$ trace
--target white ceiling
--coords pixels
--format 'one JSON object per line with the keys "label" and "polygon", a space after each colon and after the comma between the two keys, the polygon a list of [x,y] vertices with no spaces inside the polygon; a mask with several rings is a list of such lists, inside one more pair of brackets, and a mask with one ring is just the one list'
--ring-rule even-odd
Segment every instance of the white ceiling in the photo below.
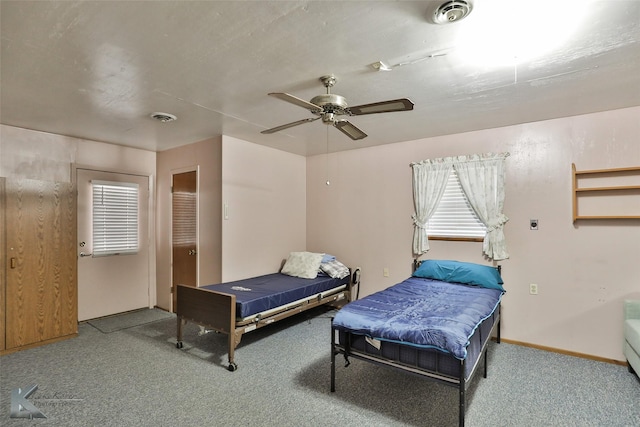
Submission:
{"label": "white ceiling", "polygon": [[[447,25],[435,25],[430,17],[441,1],[1,1],[0,121],[4,124],[157,151],[199,141],[222,134],[302,155],[310,155],[587,113],[640,105],[640,0],[473,0],[473,12],[465,19]],[[353,142],[343,134],[316,121],[264,136],[261,130],[314,116],[307,110],[266,95],[270,92],[286,92],[306,100],[326,91],[318,77],[334,73],[339,80],[331,92],[343,95],[351,106],[404,97],[416,103],[413,111],[352,117],[348,120],[370,136]],[[465,53],[466,39],[481,40],[504,23],[524,29],[532,19],[537,47],[544,47],[543,36],[550,35],[554,22],[560,20],[565,28],[575,22],[581,25],[565,41],[558,35],[551,38],[561,44],[529,60],[518,52],[518,64],[477,64]],[[498,34],[497,39],[472,49],[486,59],[491,56],[485,49],[517,38],[512,27]],[[176,114],[177,122],[159,123],[148,116],[157,111]],[[377,71],[369,65],[378,61],[394,67],[391,71]],[[495,6],[509,14],[495,22],[484,21],[496,15]],[[571,10],[561,10],[566,3],[573,5]]]}

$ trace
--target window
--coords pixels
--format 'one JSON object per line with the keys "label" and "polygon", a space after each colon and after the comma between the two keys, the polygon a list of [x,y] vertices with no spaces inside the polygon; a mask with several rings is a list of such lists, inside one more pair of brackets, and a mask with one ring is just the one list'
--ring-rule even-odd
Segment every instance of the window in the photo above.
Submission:
{"label": "window", "polygon": [[[461,231],[463,235],[472,235],[477,232],[479,237],[433,237],[441,239],[464,240],[479,240],[483,242],[482,252],[491,260],[500,260],[509,258],[504,235],[504,225],[509,219],[503,212],[505,192],[505,159],[510,153],[486,154],[430,159],[416,163],[412,163],[414,204],[415,211],[412,217],[414,223],[413,254],[419,256],[429,251],[429,221],[436,211],[444,214],[445,221],[440,221],[444,226],[446,236]],[[486,230],[478,231],[476,220],[485,225]],[[437,227],[436,220],[431,222],[431,233]],[[443,197],[449,184],[449,196]],[[473,221],[468,222],[462,218],[473,217]],[[463,198],[450,196],[456,194]]]}
{"label": "window", "polygon": [[93,207],[93,256],[100,256],[120,254],[134,254],[138,252],[138,184],[101,181],[92,181]]}
{"label": "window", "polygon": [[485,237],[486,231],[486,226],[482,223],[473,210],[463,191],[457,174],[455,168],[451,169],[443,195],[435,211],[427,223],[427,235],[432,239],[464,239],[481,240]]}

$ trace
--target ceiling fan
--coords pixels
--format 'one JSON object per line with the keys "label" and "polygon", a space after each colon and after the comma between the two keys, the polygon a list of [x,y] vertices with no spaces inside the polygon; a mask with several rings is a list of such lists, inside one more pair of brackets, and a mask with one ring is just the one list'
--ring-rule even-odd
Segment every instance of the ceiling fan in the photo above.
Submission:
{"label": "ceiling fan", "polygon": [[352,139],[357,140],[365,138],[367,134],[345,119],[340,118],[340,116],[356,116],[370,114],[412,110],[414,105],[409,99],[403,98],[349,107],[344,97],[331,93],[329,89],[336,84],[337,78],[333,75],[327,75],[320,78],[327,90],[326,94],[316,96],[308,102],[287,93],[269,93],[269,95],[309,110],[313,114],[319,117],[304,119],[262,131],[261,134],[271,134],[288,128],[322,119],[323,124],[332,125]]}

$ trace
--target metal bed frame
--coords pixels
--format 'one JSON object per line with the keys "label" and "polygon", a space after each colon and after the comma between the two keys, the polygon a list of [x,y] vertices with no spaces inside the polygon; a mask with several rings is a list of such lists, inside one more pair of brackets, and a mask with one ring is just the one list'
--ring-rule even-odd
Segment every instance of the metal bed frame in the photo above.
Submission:
{"label": "metal bed frame", "polygon": [[[418,363],[419,357],[415,356],[416,364],[409,361],[413,357],[406,357],[406,354],[420,352],[416,347],[398,343],[389,343],[389,351],[376,350],[373,346],[367,344],[364,337],[334,328],[332,318],[331,333],[331,392],[335,392],[336,356],[342,354],[345,360],[345,367],[349,365],[350,357],[414,374],[451,386],[459,388],[459,426],[463,427],[465,422],[466,394],[467,389],[479,367],[481,358],[483,362],[483,377],[487,378],[487,354],[488,344],[492,336],[496,334],[496,341],[500,344],[500,316],[501,306],[499,305],[492,316],[481,323],[490,322],[483,327],[478,327],[472,337],[478,340],[479,351],[475,360],[469,360],[469,355],[463,360],[456,359],[452,355],[433,349],[422,350],[421,357],[427,355],[432,358],[428,367],[423,361]],[[414,260],[414,270],[418,265]],[[498,271],[501,272],[501,266],[497,266]],[[469,375],[465,374],[469,368]],[[472,362],[471,368],[467,365]],[[382,342],[383,346],[388,343]]]}
{"label": "metal bed frame", "polygon": [[177,337],[176,348],[183,349],[183,328],[188,321],[219,333],[228,334],[228,370],[234,372],[238,367],[234,360],[235,350],[244,334],[305,311],[323,305],[328,305],[340,307],[350,300],[353,287],[360,284],[352,282],[355,278],[359,279],[359,270],[357,275],[350,276],[349,282],[324,292],[318,293],[282,306],[240,319],[236,317],[236,295],[202,288],[181,285],[177,285],[177,301],[176,305],[177,325]]}

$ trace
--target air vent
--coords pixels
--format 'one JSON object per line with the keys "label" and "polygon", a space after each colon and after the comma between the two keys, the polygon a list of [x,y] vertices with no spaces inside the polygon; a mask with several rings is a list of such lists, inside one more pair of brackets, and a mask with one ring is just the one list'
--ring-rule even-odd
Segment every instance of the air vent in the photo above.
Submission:
{"label": "air vent", "polygon": [[173,121],[178,120],[176,116],[172,114],[160,112],[155,112],[150,115],[150,117],[156,120],[160,121],[164,123]]}
{"label": "air vent", "polygon": [[452,23],[461,20],[470,14],[472,7],[471,3],[463,0],[456,0],[452,1],[448,1],[439,6],[437,10],[434,13],[433,19],[436,24],[443,24]]}

